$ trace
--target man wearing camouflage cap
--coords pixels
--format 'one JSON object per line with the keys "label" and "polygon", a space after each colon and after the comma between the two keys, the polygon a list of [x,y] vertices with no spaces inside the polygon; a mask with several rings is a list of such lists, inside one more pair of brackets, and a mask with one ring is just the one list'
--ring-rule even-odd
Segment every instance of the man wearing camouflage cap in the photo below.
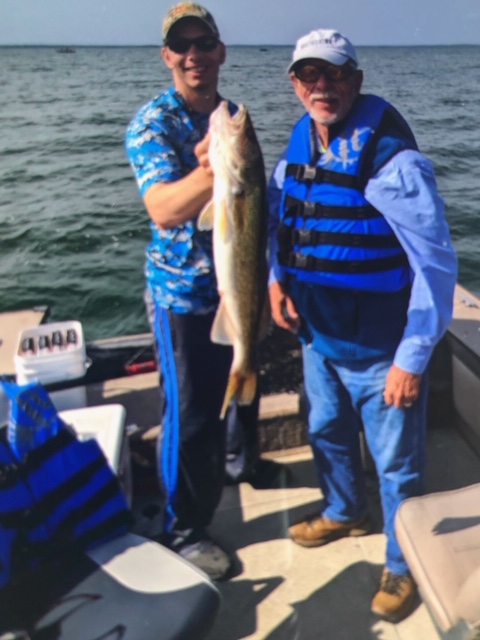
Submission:
{"label": "man wearing camouflage cap", "polygon": [[[195,223],[199,212],[212,196],[213,176],[200,162],[208,152],[207,132],[210,114],[221,100],[217,90],[220,66],[225,62],[226,51],[214,19],[208,10],[195,3],[183,2],[170,9],[164,19],[162,59],[172,72],[174,86],[142,107],[130,124],[126,137],[127,153],[151,221],[152,240],[146,251],[146,300],[150,323],[155,336],[164,401],[158,459],[160,483],[165,496],[165,523],[162,541],[215,579],[225,578],[231,571],[231,558],[211,540],[206,531],[220,499],[225,480],[226,424],[219,417],[232,357],[232,348],[210,342],[210,330],[218,303],[218,296],[214,271],[211,232],[199,232]],[[245,428],[246,450],[255,451],[258,399],[250,406],[238,407],[226,420],[236,420]],[[229,102],[232,113],[237,107]]]}

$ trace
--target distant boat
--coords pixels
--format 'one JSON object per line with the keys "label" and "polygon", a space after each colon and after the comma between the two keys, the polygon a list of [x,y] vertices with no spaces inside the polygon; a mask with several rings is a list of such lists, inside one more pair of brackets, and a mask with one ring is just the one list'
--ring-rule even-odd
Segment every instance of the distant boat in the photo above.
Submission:
{"label": "distant boat", "polygon": [[259,50],[265,52],[269,50],[266,48],[260,48]]}
{"label": "distant boat", "polygon": [[74,49],[70,47],[62,47],[56,50],[59,53],[75,53],[75,49]]}

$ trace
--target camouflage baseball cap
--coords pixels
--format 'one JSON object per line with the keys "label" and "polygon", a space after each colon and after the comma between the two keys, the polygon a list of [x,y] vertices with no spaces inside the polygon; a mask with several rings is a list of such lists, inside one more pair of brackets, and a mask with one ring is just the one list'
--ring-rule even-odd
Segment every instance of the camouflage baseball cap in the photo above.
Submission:
{"label": "camouflage baseball cap", "polygon": [[219,37],[219,32],[213,17],[209,11],[200,5],[192,2],[181,2],[170,9],[165,16],[162,29],[163,39],[165,41],[171,28],[180,20],[186,18],[196,18],[203,22],[214,35]]}

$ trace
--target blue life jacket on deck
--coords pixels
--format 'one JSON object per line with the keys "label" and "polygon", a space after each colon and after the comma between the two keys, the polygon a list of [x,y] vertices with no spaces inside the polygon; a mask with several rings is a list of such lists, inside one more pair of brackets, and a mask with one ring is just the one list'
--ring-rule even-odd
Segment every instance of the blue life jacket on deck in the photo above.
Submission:
{"label": "blue life jacket on deck", "polygon": [[[96,440],[79,441],[71,428],[61,421],[48,395],[40,384],[32,383],[23,387],[2,381],[1,385],[10,398],[12,405],[8,429],[13,432],[17,426],[22,437],[16,441],[5,427],[0,429],[0,589],[38,565],[64,560],[73,552],[84,550],[127,531],[132,521],[132,517],[118,481]],[[32,434],[36,431],[40,438]]]}
{"label": "blue life jacket on deck", "polygon": [[[15,566],[12,570],[12,562],[14,563],[14,556],[18,555],[15,550],[15,545],[22,545],[24,516],[32,506],[32,496],[27,486],[20,477],[17,462],[6,441],[6,429],[1,429],[0,434],[0,588],[6,585],[15,571]],[[46,537],[46,529],[44,533]]]}
{"label": "blue life jacket on deck", "polygon": [[406,255],[386,219],[364,198],[364,191],[369,178],[394,155],[403,149],[417,149],[413,134],[400,114],[386,101],[374,95],[361,95],[358,99],[346,119],[330,129],[334,134],[327,150],[321,154],[317,151],[316,132],[313,121],[308,114],[302,117],[293,130],[287,152],[287,165],[281,204],[281,222],[278,233],[279,263],[299,280],[338,288],[378,292],[396,292],[410,283],[409,265]]}

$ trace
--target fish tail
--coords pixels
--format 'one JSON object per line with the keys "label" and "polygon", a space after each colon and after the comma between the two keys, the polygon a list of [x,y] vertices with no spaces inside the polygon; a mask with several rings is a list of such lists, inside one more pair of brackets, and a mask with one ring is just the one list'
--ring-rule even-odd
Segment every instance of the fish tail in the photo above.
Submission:
{"label": "fish tail", "polygon": [[257,375],[255,371],[246,374],[232,373],[230,374],[224,399],[220,415],[220,419],[224,419],[229,405],[232,399],[236,398],[239,405],[248,405],[252,403],[256,395],[257,383]]}

